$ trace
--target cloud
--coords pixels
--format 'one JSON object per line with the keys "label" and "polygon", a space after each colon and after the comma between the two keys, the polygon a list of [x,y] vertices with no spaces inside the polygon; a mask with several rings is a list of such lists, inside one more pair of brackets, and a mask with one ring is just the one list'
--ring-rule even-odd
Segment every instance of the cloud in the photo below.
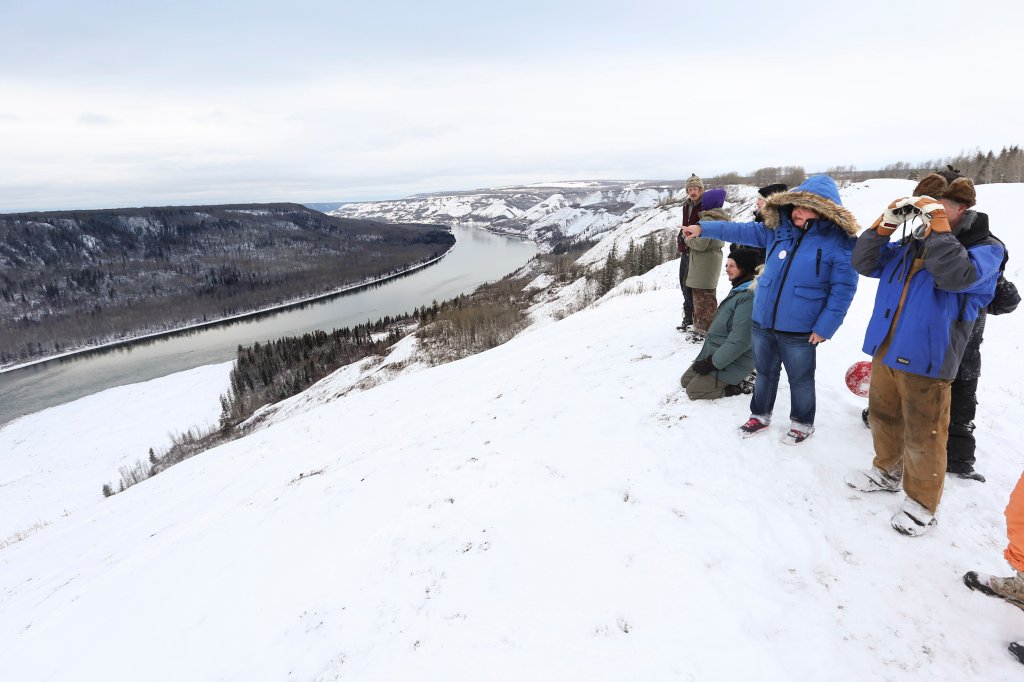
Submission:
{"label": "cloud", "polygon": [[96,126],[106,126],[113,125],[117,122],[112,118],[99,114],[87,112],[79,115],[77,120],[81,125]]}
{"label": "cloud", "polygon": [[[956,51],[969,54],[983,38],[987,62],[1001,66],[981,69],[967,59],[945,59],[938,80],[923,79],[921,44],[890,40],[878,24],[898,25],[909,10],[900,3],[865,1],[873,10],[837,12],[828,5],[802,5],[779,12],[730,10],[731,22],[703,7],[684,14],[709,26],[697,42],[681,39],[670,3],[642,4],[621,23],[611,5],[598,3],[576,24],[564,8],[547,15],[538,3],[523,16],[551,21],[535,31],[526,20],[488,34],[493,17],[482,11],[471,22],[446,26],[445,31],[471,32],[472,55],[448,45],[429,30],[433,9],[420,11],[417,28],[437,49],[410,48],[370,22],[361,38],[314,42],[295,59],[286,30],[271,50],[219,58],[260,32],[255,14],[222,42],[202,42],[188,62],[174,49],[141,51],[134,62],[109,51],[112,40],[81,51],[75,78],[8,69],[0,78],[0,89],[17,108],[0,122],[17,122],[18,135],[0,135],[0,177],[18,178],[19,188],[0,182],[0,210],[127,204],[298,199],[351,200],[522,182],[591,178],[663,179],[791,164],[817,171],[835,165],[874,167],[901,160],[914,161],[1022,142],[1016,113],[1024,107],[1024,93],[1003,81],[1024,67],[1024,57],[1004,35],[1008,22],[986,24],[976,13],[965,19]],[[474,49],[515,29],[525,36],[519,48]],[[795,11],[809,27],[841,23],[850,31],[805,30],[790,20]],[[958,116],[973,93],[984,93],[986,106]],[[174,25],[178,44],[188,35],[187,23]],[[948,20],[933,16],[934,33],[949,27]],[[442,15],[456,18],[455,4],[446,2]]]}

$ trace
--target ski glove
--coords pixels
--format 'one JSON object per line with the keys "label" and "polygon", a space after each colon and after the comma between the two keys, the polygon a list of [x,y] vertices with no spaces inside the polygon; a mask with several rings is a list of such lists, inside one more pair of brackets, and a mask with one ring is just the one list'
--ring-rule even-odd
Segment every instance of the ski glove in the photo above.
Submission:
{"label": "ski glove", "polygon": [[709,359],[704,359],[693,362],[692,369],[700,375],[706,375],[717,370]]}

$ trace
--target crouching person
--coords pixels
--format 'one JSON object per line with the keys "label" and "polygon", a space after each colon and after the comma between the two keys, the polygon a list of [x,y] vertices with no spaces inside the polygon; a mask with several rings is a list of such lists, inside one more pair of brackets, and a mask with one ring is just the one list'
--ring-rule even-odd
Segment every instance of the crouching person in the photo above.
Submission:
{"label": "crouching person", "polygon": [[732,285],[732,289],[720,306],[711,324],[698,357],[681,378],[681,383],[691,400],[714,399],[742,393],[741,383],[754,368],[751,338],[752,313],[755,287],[754,275],[759,262],[759,254],[754,249],[735,249],[726,260],[726,273]]}

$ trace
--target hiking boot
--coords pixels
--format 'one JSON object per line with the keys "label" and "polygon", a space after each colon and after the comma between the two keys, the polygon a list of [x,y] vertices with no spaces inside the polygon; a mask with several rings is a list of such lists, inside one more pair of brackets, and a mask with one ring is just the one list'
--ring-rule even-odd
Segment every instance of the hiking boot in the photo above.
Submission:
{"label": "hiking boot", "polygon": [[844,479],[848,486],[863,492],[898,492],[901,488],[901,479],[877,467],[867,470],[858,470],[850,473]]}
{"label": "hiking boot", "polygon": [[983,475],[971,468],[967,469],[952,471],[948,470],[947,473],[952,476],[967,480],[972,480],[984,483],[986,479]]}
{"label": "hiking boot", "polygon": [[1015,659],[1021,663],[1024,663],[1024,643],[1020,642],[1012,642],[1008,647],[1008,651]]}
{"label": "hiking boot", "polygon": [[970,571],[963,576],[963,581],[970,589],[982,592],[987,595],[999,598],[1024,610],[1024,572],[1017,571],[1013,576],[1001,577]]}
{"label": "hiking boot", "polygon": [[737,429],[739,434],[742,438],[748,438],[769,428],[769,424],[756,417],[752,417]]}
{"label": "hiking boot", "polygon": [[862,420],[865,427],[866,428],[870,429],[869,414],[869,409],[865,408],[861,414]]}
{"label": "hiking boot", "polygon": [[908,496],[904,500],[903,507],[891,518],[891,525],[899,533],[909,536],[919,536],[924,534],[933,526],[937,524],[937,520],[932,512],[919,503]]}
{"label": "hiking boot", "polygon": [[782,437],[781,442],[787,445],[798,445],[810,438],[814,431],[814,427],[809,425],[798,424],[794,422],[790,430]]}

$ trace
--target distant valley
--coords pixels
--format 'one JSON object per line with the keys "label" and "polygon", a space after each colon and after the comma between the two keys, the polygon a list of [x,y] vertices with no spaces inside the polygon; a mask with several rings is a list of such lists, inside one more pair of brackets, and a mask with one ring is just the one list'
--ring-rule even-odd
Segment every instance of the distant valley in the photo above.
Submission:
{"label": "distant valley", "polygon": [[11,365],[80,348],[216,320],[334,291],[342,287],[385,276],[444,254],[455,242],[446,226],[418,224],[393,225],[378,221],[330,216],[296,204],[248,204],[25,213],[0,215],[0,365]]}

